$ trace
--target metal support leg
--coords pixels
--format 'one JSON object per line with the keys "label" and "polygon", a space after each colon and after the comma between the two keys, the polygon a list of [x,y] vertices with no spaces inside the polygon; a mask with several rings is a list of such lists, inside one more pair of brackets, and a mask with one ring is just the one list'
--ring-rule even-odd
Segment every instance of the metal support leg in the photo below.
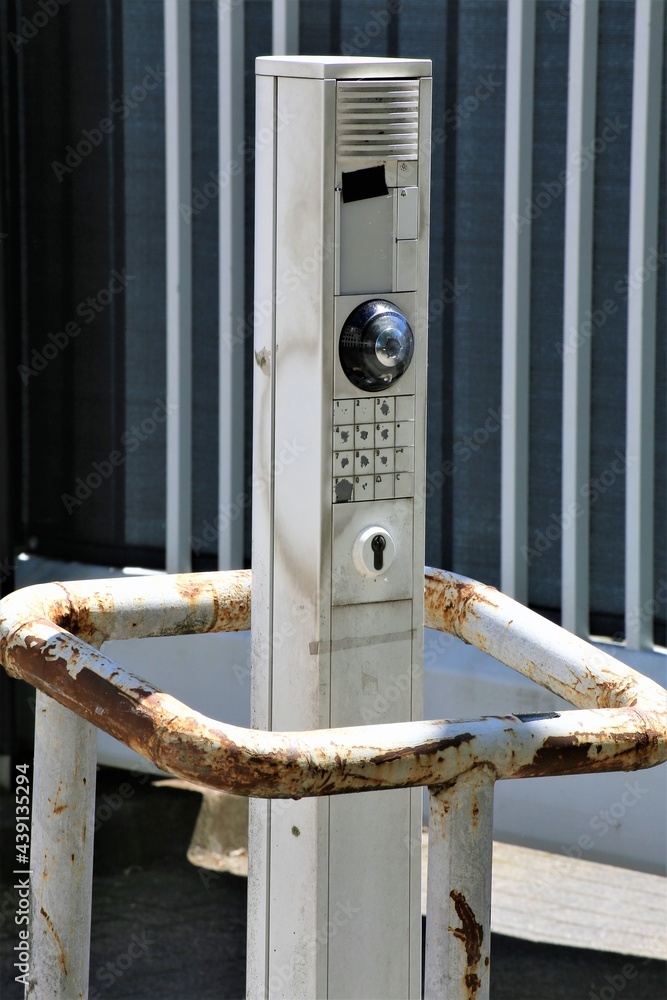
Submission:
{"label": "metal support leg", "polygon": [[33,1000],[52,1000],[57,997],[77,1000],[88,996],[96,765],[97,729],[38,690],[36,704],[36,715],[31,860],[31,939],[30,979],[26,994]]}
{"label": "metal support leg", "polygon": [[426,941],[425,1000],[489,1000],[490,930],[494,771],[487,767],[479,767],[461,776],[452,785],[430,790],[430,801]]}

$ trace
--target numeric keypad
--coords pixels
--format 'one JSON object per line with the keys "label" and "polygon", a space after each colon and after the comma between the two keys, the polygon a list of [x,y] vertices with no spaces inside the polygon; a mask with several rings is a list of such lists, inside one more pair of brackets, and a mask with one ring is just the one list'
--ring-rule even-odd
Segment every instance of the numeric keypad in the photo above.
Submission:
{"label": "numeric keypad", "polygon": [[387,396],[335,400],[333,408],[333,457],[332,462],[333,502],[337,503],[410,497],[414,495],[414,421],[415,417],[414,396]]}

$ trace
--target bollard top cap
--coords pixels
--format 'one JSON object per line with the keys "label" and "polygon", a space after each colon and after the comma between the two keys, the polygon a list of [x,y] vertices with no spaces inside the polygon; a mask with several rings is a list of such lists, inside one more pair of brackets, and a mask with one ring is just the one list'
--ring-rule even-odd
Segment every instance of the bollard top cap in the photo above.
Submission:
{"label": "bollard top cap", "polygon": [[378,57],[374,58],[355,56],[299,56],[282,55],[257,57],[256,62],[256,75],[261,76],[294,77],[320,79],[386,79],[428,77],[432,76],[432,64],[430,59],[407,59]]}

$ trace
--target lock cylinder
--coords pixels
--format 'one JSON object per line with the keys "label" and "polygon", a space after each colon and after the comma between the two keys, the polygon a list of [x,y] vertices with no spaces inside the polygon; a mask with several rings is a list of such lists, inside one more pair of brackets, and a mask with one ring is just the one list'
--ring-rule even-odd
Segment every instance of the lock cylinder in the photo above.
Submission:
{"label": "lock cylinder", "polygon": [[374,299],[363,303],[354,309],[343,326],[339,342],[339,357],[346,376],[357,388],[370,392],[378,392],[384,390],[401,376],[409,366],[414,352],[414,334],[406,318],[398,308],[386,300]]}
{"label": "lock cylinder", "polygon": [[352,553],[354,564],[359,573],[363,576],[371,579],[376,578],[387,572],[394,560],[396,552],[395,544],[391,535],[385,528],[375,525],[364,528],[355,539]]}

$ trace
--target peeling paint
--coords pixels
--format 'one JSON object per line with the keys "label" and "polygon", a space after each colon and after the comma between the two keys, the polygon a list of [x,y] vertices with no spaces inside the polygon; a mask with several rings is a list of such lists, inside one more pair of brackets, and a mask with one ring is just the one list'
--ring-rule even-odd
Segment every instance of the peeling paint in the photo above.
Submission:
{"label": "peeling paint", "polygon": [[455,737],[443,739],[420,745],[415,747],[413,746],[398,750],[390,751],[380,754],[373,758],[373,763],[381,764],[400,759],[401,756],[414,755],[428,755],[437,754],[451,748],[457,749],[463,744],[470,742],[475,738],[473,734],[465,732],[457,735]]}
{"label": "peeling paint", "polygon": [[462,941],[466,950],[467,962],[470,967],[477,965],[481,956],[483,936],[483,929],[475,919],[474,915],[463,894],[451,889],[449,897],[453,900],[457,915],[462,924],[461,928],[450,928],[456,938]]}
{"label": "peeling paint", "polygon": [[455,937],[463,943],[466,953],[467,970],[464,979],[467,995],[472,1000],[476,997],[481,984],[476,969],[481,957],[484,932],[482,925],[478,923],[472,910],[462,892],[451,890],[450,897],[453,901],[457,915],[462,924],[460,928],[449,928]]}
{"label": "peeling paint", "polygon": [[271,355],[269,350],[263,347],[261,350],[255,352],[255,361],[260,370],[268,377],[270,376],[270,369]]}

